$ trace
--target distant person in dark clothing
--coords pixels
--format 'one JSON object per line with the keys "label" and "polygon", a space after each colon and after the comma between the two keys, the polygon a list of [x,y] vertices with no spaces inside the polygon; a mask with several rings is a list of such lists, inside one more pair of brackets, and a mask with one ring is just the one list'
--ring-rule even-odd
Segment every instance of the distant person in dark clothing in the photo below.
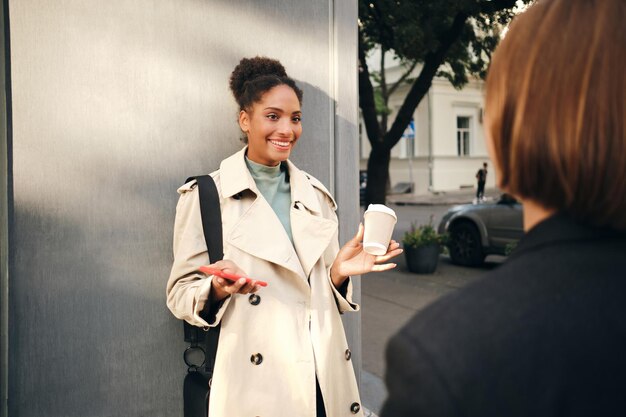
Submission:
{"label": "distant person in dark clothing", "polygon": [[487,162],[483,163],[483,168],[479,169],[476,175],[477,181],[477,185],[476,202],[483,201],[484,199],[484,190],[488,171],[487,168]]}
{"label": "distant person in dark clothing", "polygon": [[622,0],[540,0],[513,21],[507,34],[493,56],[486,84],[485,125],[488,149],[497,173],[496,185],[523,203],[525,235],[507,261],[482,279],[435,302],[411,319],[390,342],[387,349],[387,383],[389,395],[380,417],[447,416],[481,417],[498,416],[614,416],[626,414],[626,215],[626,71],[626,2]]}

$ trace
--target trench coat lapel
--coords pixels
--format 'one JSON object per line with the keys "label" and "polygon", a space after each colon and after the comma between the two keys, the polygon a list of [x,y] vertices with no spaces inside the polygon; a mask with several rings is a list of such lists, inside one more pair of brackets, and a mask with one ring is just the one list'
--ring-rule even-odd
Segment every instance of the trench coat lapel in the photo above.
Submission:
{"label": "trench coat lapel", "polygon": [[239,249],[252,255],[283,267],[292,271],[304,279],[306,278],[294,248],[283,226],[269,204],[265,200],[260,194],[235,225],[228,236],[228,242]]}
{"label": "trench coat lapel", "polygon": [[254,192],[257,196],[232,228],[226,237],[228,243],[249,254],[280,266],[292,271],[302,278],[306,278],[295,250],[283,226],[271,207],[262,196],[249,172],[244,160],[247,147],[244,147],[241,151],[223,161],[220,166],[220,182],[223,198],[229,198],[248,189]]}
{"label": "trench coat lapel", "polygon": [[323,217],[319,199],[315,190],[306,174],[299,170],[288,161],[292,198],[292,205],[290,218],[295,249],[305,274],[308,277],[312,269],[331,242],[337,231],[338,227],[337,222]]}
{"label": "trench coat lapel", "polygon": [[331,240],[337,229],[337,224],[331,220],[326,219],[312,215],[312,214],[300,209],[293,208],[291,211],[291,223],[294,240],[295,249],[301,264],[304,274],[308,277],[312,269],[330,243]]}

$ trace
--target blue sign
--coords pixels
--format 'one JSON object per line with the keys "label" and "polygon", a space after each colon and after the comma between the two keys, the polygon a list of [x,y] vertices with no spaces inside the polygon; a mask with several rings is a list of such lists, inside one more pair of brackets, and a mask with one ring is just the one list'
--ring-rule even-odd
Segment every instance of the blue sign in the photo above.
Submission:
{"label": "blue sign", "polygon": [[414,121],[412,118],[402,135],[402,137],[410,140],[415,139],[415,130]]}

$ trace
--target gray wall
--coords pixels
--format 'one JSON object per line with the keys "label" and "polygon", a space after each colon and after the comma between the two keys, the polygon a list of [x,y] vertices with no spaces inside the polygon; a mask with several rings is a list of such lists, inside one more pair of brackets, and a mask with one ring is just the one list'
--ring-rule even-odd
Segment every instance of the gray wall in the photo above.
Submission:
{"label": "gray wall", "polygon": [[[6,91],[10,83],[6,76],[5,65],[10,61],[4,57],[9,53],[5,46],[5,31],[0,29],[0,414],[4,417],[7,413],[8,381],[8,269],[9,261],[8,245],[9,207],[9,161],[8,154],[10,134],[8,121],[10,117],[6,100],[10,100],[10,91]],[[0,9],[0,24],[4,30],[5,7],[8,1],[4,0]]]}
{"label": "gray wall", "polygon": [[[10,166],[2,180],[14,186],[3,192],[10,210],[2,232],[8,237],[10,261],[3,257],[2,285],[9,288],[8,335],[8,409],[3,410],[7,416],[178,416],[182,408],[181,385],[184,374],[182,328],[165,307],[165,285],[172,259],[171,234],[177,196],[175,190],[186,176],[212,171],[224,157],[239,149],[236,106],[228,90],[228,75],[242,56],[266,55],[280,59],[290,74],[304,86],[304,132],[292,160],[324,182],[337,195],[343,242],[355,232],[358,221],[357,180],[356,0],[210,0],[9,0],[12,94],[12,134],[6,126],[8,148],[1,155]],[[360,317],[354,314],[345,321],[356,364],[360,369]]]}

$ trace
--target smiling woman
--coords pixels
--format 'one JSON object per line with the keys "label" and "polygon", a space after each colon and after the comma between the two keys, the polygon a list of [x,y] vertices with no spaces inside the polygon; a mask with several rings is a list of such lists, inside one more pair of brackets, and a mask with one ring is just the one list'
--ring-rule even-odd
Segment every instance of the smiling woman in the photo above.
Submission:
{"label": "smiling woman", "polygon": [[250,160],[263,165],[274,166],[287,159],[300,136],[302,132],[300,103],[294,90],[286,85],[277,85],[264,94],[259,102],[253,104],[247,109],[240,111],[239,120],[240,127],[247,136],[249,149],[247,155]]}
{"label": "smiling woman", "polygon": [[360,309],[352,300],[352,276],[395,268],[389,260],[402,252],[397,242],[391,241],[386,255],[376,256],[365,253],[362,245],[363,227],[340,251],[338,241],[338,226],[335,200],[320,182],[291,163],[289,157],[302,132],[301,117],[302,92],[278,61],[266,58],[242,59],[231,74],[230,87],[239,106],[239,123],[247,147],[221,162],[219,171],[212,173],[219,194],[224,242],[224,259],[210,266],[227,273],[253,277],[268,282],[262,289],[255,280],[228,281],[218,276],[204,276],[197,269],[209,262],[199,207],[198,188],[194,179],[180,188],[174,236],[174,262],[167,288],[168,306],[175,316],[194,325],[210,329],[221,325],[209,403],[209,416],[280,415],[309,417],[351,415],[363,415],[355,376],[340,314]]}

